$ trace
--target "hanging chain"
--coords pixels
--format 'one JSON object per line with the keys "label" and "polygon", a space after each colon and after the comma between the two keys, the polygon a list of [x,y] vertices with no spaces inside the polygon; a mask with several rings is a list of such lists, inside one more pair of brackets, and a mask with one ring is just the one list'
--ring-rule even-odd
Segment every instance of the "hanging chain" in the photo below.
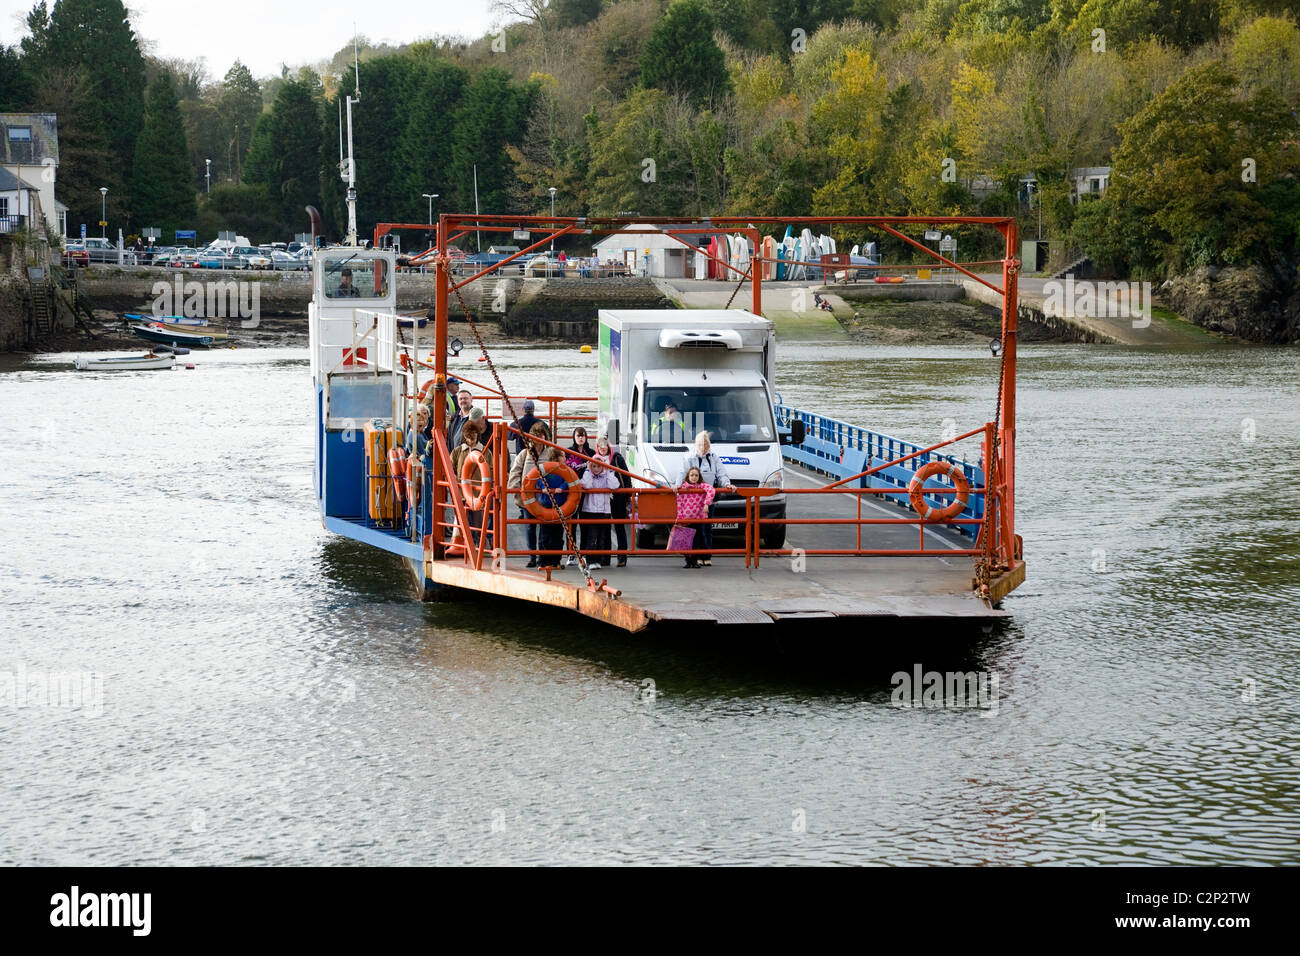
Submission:
{"label": "hanging chain", "polygon": [[738,281],[729,298],[725,307],[729,310],[735,297],[743,286],[746,281],[750,278],[753,268],[753,261],[751,260],[750,268],[746,270]]}

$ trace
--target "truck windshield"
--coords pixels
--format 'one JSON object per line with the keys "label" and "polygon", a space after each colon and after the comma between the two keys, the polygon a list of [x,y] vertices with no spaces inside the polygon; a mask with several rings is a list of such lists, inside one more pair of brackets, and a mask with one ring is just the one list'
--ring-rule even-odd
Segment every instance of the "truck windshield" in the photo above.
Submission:
{"label": "truck windshield", "polygon": [[773,441],[775,433],[773,411],[765,389],[758,387],[651,388],[647,389],[646,410],[649,417],[648,440],[655,443],[676,444],[689,444],[700,430],[708,430],[711,442],[722,443]]}

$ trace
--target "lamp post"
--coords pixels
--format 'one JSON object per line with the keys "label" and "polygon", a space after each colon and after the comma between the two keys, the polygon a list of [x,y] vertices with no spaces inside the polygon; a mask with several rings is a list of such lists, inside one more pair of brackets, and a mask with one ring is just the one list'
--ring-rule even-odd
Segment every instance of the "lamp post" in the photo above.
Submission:
{"label": "lamp post", "polygon": [[[551,214],[552,220],[554,219],[555,209],[555,196],[557,191],[557,187],[549,187],[549,191],[551,200]],[[552,234],[550,245],[550,251],[553,257],[554,251],[554,239]],[[553,221],[551,227],[553,232],[554,230]]]}
{"label": "lamp post", "polygon": [[428,221],[431,226],[432,224],[432,199],[438,198],[439,194],[420,194],[428,200]]}
{"label": "lamp post", "polygon": [[108,187],[100,187],[102,200],[101,217],[101,238],[106,238],[106,196],[108,191]]}
{"label": "lamp post", "polygon": [[210,169],[211,161],[210,158],[205,160],[205,164],[206,194],[210,194]]}

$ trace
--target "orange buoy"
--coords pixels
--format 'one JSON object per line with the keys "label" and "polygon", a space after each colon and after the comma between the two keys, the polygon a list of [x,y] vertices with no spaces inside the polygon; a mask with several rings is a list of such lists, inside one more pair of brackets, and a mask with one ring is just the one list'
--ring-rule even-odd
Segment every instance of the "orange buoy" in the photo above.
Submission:
{"label": "orange buoy", "polygon": [[408,465],[405,449],[401,447],[396,447],[389,450],[388,455],[389,468],[395,494],[400,501],[406,501],[408,481]]}
{"label": "orange buoy", "polygon": [[[533,467],[524,479],[521,498],[524,508],[535,517],[548,521],[555,521],[572,516],[577,511],[582,495],[582,487],[576,472],[565,463],[556,461],[547,461]],[[539,490],[536,483],[542,478],[553,474],[557,475],[563,479],[568,486],[567,498],[560,508],[542,505],[538,498]],[[541,493],[549,500],[553,500],[552,495]]]}
{"label": "orange buoy", "polygon": [[461,492],[468,509],[476,511],[484,508],[491,494],[490,466],[482,452],[476,449],[470,452],[464,459],[460,470]]}
{"label": "orange buoy", "polygon": [[[969,484],[960,466],[953,462],[933,461],[918,470],[908,484],[909,499],[912,507],[924,521],[931,522],[949,521],[964,509],[969,500]],[[950,504],[940,509],[932,508],[924,499],[924,481],[937,475],[945,475],[951,479],[956,488],[956,497]]]}

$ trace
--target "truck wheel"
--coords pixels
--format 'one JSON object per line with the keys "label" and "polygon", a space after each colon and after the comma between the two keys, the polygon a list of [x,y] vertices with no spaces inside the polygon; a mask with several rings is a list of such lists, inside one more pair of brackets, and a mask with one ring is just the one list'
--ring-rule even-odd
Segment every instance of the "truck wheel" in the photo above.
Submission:
{"label": "truck wheel", "polygon": [[655,532],[653,528],[636,531],[636,548],[643,550],[652,550],[655,546]]}
{"label": "truck wheel", "polygon": [[764,531],[761,535],[760,544],[763,549],[777,550],[784,547],[786,538],[786,525],[780,525],[769,531]]}

